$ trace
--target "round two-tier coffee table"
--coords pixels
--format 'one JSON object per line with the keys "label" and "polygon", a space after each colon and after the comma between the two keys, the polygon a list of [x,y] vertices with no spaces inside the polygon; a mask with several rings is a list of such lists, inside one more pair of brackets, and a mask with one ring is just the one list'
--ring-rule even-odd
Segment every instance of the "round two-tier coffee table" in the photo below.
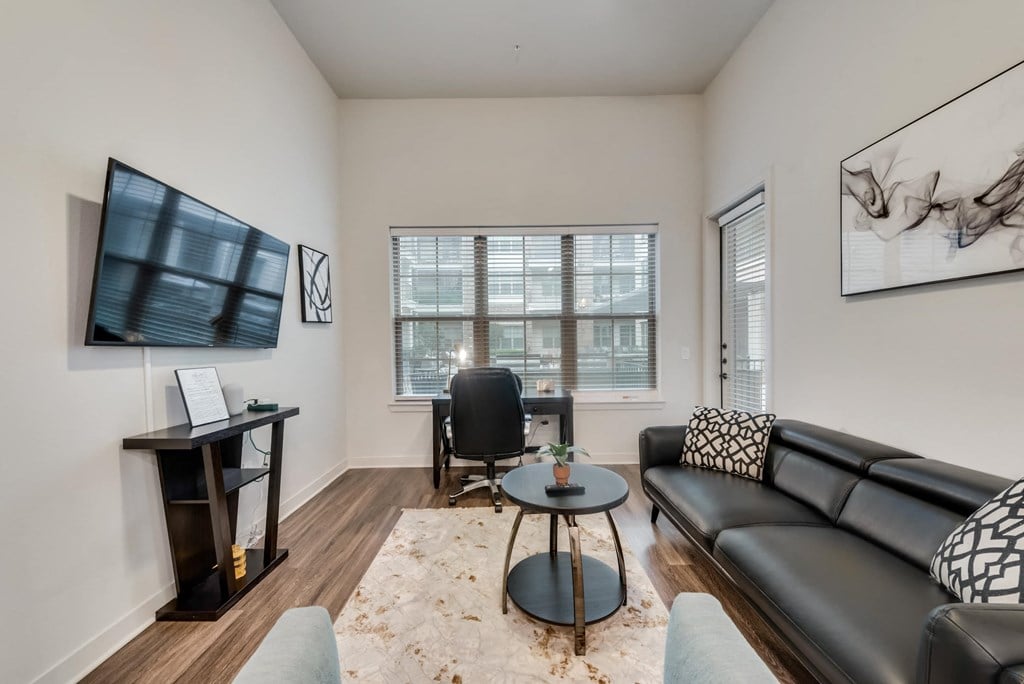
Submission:
{"label": "round two-tier coffee table", "polygon": [[[508,613],[507,600],[510,596],[517,606],[532,617],[548,623],[574,626],[576,655],[586,655],[585,626],[612,616],[626,602],[626,580],[624,560],[620,539],[610,511],[628,498],[629,490],[627,482],[614,471],[588,464],[572,463],[571,482],[585,486],[584,494],[547,496],[544,485],[554,484],[551,463],[538,463],[515,468],[504,475],[501,486],[506,497],[520,507],[512,528],[505,559],[502,594],[502,612]],[[618,573],[600,560],[582,554],[576,516],[604,512],[611,530],[617,557]],[[549,552],[526,557],[509,570],[512,551],[523,516],[530,513],[546,513],[551,515]],[[560,553],[557,548],[557,517],[562,515],[568,528],[570,551]]]}

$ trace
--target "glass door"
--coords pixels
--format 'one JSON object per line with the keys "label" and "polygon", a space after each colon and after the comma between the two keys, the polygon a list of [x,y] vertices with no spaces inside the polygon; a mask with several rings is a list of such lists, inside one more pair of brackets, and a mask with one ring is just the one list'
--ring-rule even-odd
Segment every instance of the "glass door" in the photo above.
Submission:
{"label": "glass door", "polygon": [[721,236],[721,371],[722,407],[752,412],[764,412],[767,407],[766,377],[767,337],[766,280],[766,231],[764,193],[760,192],[719,217]]}

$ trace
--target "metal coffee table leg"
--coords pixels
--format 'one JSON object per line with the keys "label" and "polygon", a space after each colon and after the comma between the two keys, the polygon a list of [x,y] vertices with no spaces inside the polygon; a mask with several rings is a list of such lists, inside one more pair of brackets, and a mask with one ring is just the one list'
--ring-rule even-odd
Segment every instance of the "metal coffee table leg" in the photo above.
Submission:
{"label": "metal coffee table leg", "polygon": [[576,523],[574,514],[567,516],[571,562],[574,614],[574,629],[575,655],[586,655],[585,612],[585,608],[582,559],[579,528]]}
{"label": "metal coffee table leg", "polygon": [[627,591],[626,576],[623,552],[618,532],[610,511],[605,511],[606,516],[612,533],[616,552],[620,582],[620,588],[622,596],[622,605],[626,605],[627,599]]}
{"label": "metal coffee table leg", "polygon": [[555,514],[550,514],[550,534],[549,547],[550,554],[553,558],[557,553],[558,544],[557,537],[557,522],[558,516]]}
{"label": "metal coffee table leg", "polygon": [[508,614],[508,580],[510,560],[515,540],[524,514],[522,508],[520,508],[514,521],[507,548],[502,579],[502,614]]}

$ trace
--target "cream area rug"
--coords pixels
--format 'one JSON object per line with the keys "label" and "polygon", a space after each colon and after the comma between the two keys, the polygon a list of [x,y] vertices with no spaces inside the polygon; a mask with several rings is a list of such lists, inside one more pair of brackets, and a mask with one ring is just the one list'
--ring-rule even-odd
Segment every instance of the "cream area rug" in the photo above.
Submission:
{"label": "cream area rug", "polygon": [[[405,510],[335,623],[343,680],[363,682],[446,682],[470,684],[477,682],[661,682],[668,611],[628,546],[624,545],[628,602],[607,620],[586,626],[586,656],[574,656],[572,627],[549,625],[527,616],[510,599],[508,615],[501,612],[501,592],[504,555],[517,508],[507,507],[501,515],[488,508]],[[579,516],[583,552],[617,568],[611,533],[604,515]],[[510,568],[525,556],[548,551],[548,515],[527,515],[521,524]],[[569,549],[564,522],[560,520],[560,551]]]}

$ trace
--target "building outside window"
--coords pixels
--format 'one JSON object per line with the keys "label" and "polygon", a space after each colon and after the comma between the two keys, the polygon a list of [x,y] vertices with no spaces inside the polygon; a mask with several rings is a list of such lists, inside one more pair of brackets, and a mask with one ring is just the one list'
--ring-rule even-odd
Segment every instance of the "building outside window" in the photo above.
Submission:
{"label": "building outside window", "polygon": [[466,348],[469,366],[508,366],[528,384],[539,378],[551,379],[566,389],[656,389],[656,226],[645,225],[610,228],[482,229],[395,228],[391,230],[395,393],[399,398],[437,394],[445,386],[456,343]]}

